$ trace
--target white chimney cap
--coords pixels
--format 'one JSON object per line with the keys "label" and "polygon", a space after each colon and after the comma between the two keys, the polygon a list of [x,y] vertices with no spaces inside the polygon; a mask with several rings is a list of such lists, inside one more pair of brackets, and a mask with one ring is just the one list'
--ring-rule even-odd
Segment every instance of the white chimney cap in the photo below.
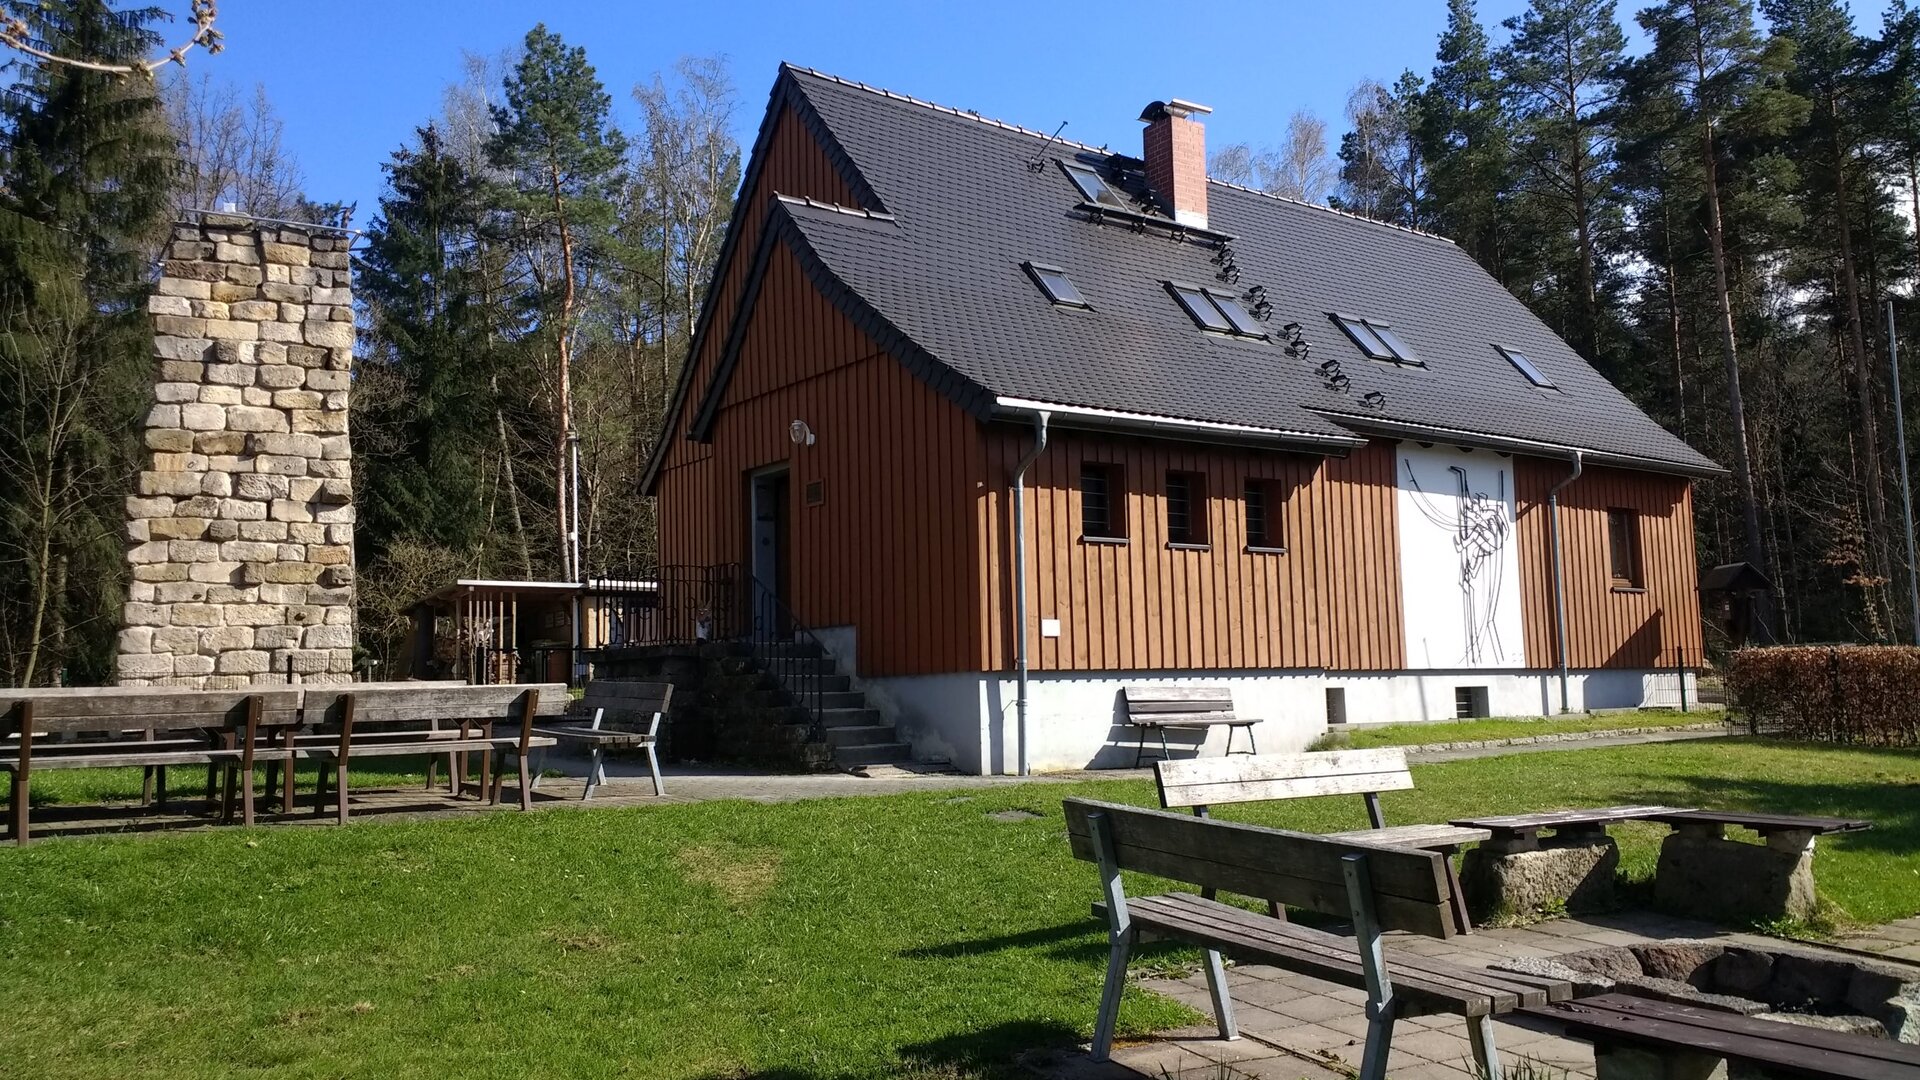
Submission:
{"label": "white chimney cap", "polygon": [[1210,107],[1176,97],[1167,102],[1167,110],[1177,116],[1186,116],[1192,114],[1209,114],[1213,111]]}

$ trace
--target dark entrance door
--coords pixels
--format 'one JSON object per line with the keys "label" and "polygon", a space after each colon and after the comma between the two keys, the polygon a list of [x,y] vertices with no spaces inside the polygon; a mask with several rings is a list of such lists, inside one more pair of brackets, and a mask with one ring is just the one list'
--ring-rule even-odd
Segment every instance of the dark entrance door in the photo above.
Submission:
{"label": "dark entrance door", "polygon": [[784,610],[789,601],[790,564],[789,471],[783,467],[751,475],[749,481],[749,571],[757,584],[752,591],[756,629],[784,634],[785,626]]}

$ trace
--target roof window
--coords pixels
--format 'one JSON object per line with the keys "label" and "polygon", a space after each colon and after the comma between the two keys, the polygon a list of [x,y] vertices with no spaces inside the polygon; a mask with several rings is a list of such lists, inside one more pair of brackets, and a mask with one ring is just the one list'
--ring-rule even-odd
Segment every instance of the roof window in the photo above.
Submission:
{"label": "roof window", "polygon": [[1086,201],[1102,206],[1125,210],[1132,210],[1128,202],[1115,192],[1095,170],[1083,164],[1062,162],[1061,166]]}
{"label": "roof window", "polygon": [[1496,345],[1495,348],[1534,386],[1545,389],[1558,389],[1557,385],[1536,366],[1526,354],[1514,348]]}
{"label": "roof window", "polygon": [[1415,366],[1425,366],[1423,362],[1399,336],[1384,322],[1333,313],[1331,317],[1354,343],[1370,359]]}
{"label": "roof window", "polygon": [[1169,282],[1165,285],[1200,328],[1220,333],[1249,337],[1266,337],[1265,331],[1233,295],[1199,287]]}
{"label": "roof window", "polygon": [[1046,296],[1056,305],[1089,308],[1090,304],[1061,268],[1049,265],[1027,262],[1022,265]]}

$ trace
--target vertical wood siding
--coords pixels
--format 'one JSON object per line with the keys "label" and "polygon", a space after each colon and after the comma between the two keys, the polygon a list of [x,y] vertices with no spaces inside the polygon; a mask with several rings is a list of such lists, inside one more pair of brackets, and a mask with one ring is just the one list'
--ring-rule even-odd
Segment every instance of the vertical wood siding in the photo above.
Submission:
{"label": "vertical wood siding", "polygon": [[[1702,646],[1690,483],[1683,478],[1589,466],[1581,478],[1561,492],[1562,564],[1567,593],[1568,659],[1571,668],[1644,668],[1674,665],[1683,649],[1689,663],[1698,663]],[[1518,524],[1526,653],[1532,666],[1546,668],[1557,664],[1556,630],[1547,493],[1571,468],[1566,462],[1516,458]],[[1607,513],[1615,508],[1637,512],[1643,591],[1616,591],[1610,579]]]}
{"label": "vertical wood siding", "polygon": [[[1058,429],[1028,474],[1030,655],[1036,670],[1086,670],[1316,668],[1389,671],[1404,664],[1404,635],[1401,631],[1393,458],[1390,444],[1369,445],[1346,460],[1139,439],[1117,439]],[[979,663],[989,671],[1012,664],[1011,534],[1010,472],[1031,446],[1031,430],[1015,425],[995,425],[986,432],[975,530],[984,559],[977,603],[987,614]],[[1127,543],[1088,543],[1081,538],[1079,475],[1087,461],[1118,464],[1124,473]],[[1165,481],[1169,470],[1205,475],[1208,550],[1170,549],[1166,540]],[[1276,481],[1287,494],[1279,511],[1286,554],[1246,552],[1242,493],[1249,478]],[[1059,618],[1061,637],[1041,638],[1037,629],[1042,618]]]}
{"label": "vertical wood siding", "polygon": [[[791,251],[782,245],[772,253],[757,305],[716,420],[709,458],[664,472],[660,489],[663,526],[677,537],[666,549],[669,561],[682,552],[705,552],[693,562],[748,562],[747,475],[782,463],[789,467],[791,578],[787,597],[796,617],[811,626],[857,626],[859,671],[868,677],[969,670],[977,653],[979,614],[972,604],[978,567],[971,542],[971,498],[980,429],[965,413],[916,379],[814,290]],[[818,437],[811,447],[793,444],[788,431],[793,420],[804,420]],[[813,482],[822,483],[823,503],[809,507],[804,491]]]}

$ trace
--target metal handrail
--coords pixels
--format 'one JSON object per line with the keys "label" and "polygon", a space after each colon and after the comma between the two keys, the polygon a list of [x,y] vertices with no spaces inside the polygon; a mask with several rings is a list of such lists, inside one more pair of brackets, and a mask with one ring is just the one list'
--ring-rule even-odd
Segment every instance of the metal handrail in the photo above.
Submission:
{"label": "metal handrail", "polygon": [[823,736],[824,669],[832,655],[813,632],[797,619],[776,593],[757,578],[751,578],[751,626],[748,644],[755,658],[807,716],[809,742],[819,742]]}

